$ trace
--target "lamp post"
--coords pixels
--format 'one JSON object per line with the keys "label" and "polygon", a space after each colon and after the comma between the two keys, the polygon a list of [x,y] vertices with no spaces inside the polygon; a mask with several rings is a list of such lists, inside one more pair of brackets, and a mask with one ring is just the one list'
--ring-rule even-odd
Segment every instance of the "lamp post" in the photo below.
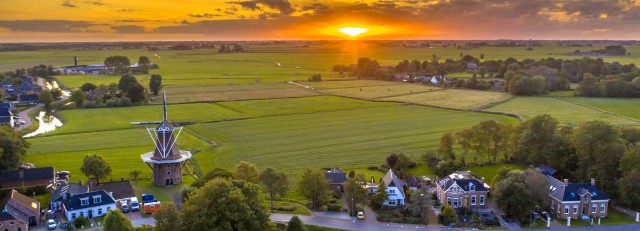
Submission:
{"label": "lamp post", "polygon": [[352,214],[355,215],[356,214],[355,211],[355,202],[353,196],[352,199]]}
{"label": "lamp post", "polygon": [[420,200],[421,198],[420,202],[421,214],[421,223],[424,223],[424,210],[423,212],[424,195],[422,192],[420,195]]}

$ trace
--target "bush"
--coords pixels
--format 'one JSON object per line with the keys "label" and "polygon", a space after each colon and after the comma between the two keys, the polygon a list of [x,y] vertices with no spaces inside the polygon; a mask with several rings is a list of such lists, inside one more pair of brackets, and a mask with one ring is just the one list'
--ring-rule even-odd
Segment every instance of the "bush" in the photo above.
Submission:
{"label": "bush", "polygon": [[342,211],[342,206],[338,204],[334,203],[332,203],[327,205],[327,210],[329,211],[338,212]]}
{"label": "bush", "polygon": [[277,211],[284,211],[288,212],[295,211],[297,206],[290,204],[286,203],[288,204],[274,204],[274,205],[273,209]]}
{"label": "bush", "polygon": [[89,227],[90,225],[90,221],[83,216],[81,216],[74,219],[73,223],[76,228],[81,228],[83,226],[85,227]]}

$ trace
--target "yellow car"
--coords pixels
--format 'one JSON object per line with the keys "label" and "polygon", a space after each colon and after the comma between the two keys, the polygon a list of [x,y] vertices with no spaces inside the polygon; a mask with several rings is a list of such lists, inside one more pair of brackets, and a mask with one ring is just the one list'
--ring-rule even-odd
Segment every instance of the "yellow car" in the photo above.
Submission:
{"label": "yellow car", "polygon": [[364,214],[363,212],[358,212],[357,215],[357,219],[360,220],[364,220],[365,219]]}

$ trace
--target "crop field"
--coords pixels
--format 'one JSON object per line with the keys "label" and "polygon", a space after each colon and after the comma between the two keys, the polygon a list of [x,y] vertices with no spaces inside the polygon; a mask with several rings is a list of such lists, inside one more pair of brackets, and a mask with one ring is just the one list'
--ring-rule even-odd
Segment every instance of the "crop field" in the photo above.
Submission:
{"label": "crop field", "polygon": [[403,153],[415,159],[428,150],[435,148],[442,134],[474,125],[483,120],[495,119],[499,122],[515,123],[516,119],[504,116],[456,111],[417,106],[395,106],[390,108],[376,108],[286,116],[282,116],[192,125],[188,129],[219,144],[212,155],[200,155],[196,156],[199,165],[205,169],[215,167],[232,168],[241,160],[255,162],[260,168],[271,167],[284,171],[295,180],[305,168],[338,166],[346,168],[365,168],[371,165],[379,166],[390,152]]}
{"label": "crop field", "polygon": [[425,105],[459,109],[472,109],[495,102],[505,100],[513,96],[504,92],[482,91],[469,90],[451,89],[447,89],[443,90],[422,93],[405,95],[401,96],[382,98],[383,100],[387,100],[403,102],[407,102]]}
{"label": "crop field", "polygon": [[[260,84],[244,84],[222,85],[215,85],[175,86],[164,86],[163,90],[167,92],[168,98],[168,103],[187,103],[200,102],[223,101],[262,99],[287,98],[313,96],[318,94],[290,84],[280,83],[262,83]],[[161,103],[161,97],[153,97],[156,99],[155,103]]]}
{"label": "crop field", "polygon": [[392,85],[403,84],[399,82],[382,81],[378,80],[344,80],[342,81],[331,81],[309,82],[301,82],[300,84],[307,85],[305,86],[310,86],[317,90],[333,89],[342,88],[355,88],[377,86],[381,86]]}
{"label": "crop field", "polygon": [[342,88],[322,90],[320,91],[326,94],[343,96],[360,98],[365,99],[373,99],[393,96],[409,94],[432,91],[440,90],[441,88],[434,86],[423,85],[419,84],[400,83],[398,84],[389,85],[373,86],[364,87]]}
{"label": "crop field", "polygon": [[576,102],[585,105],[593,107],[618,114],[628,117],[636,119],[640,119],[640,99],[626,98],[602,98],[580,97],[567,97],[562,99],[564,99]]}
{"label": "crop field", "polygon": [[526,118],[530,118],[540,114],[549,114],[560,122],[561,125],[566,125],[570,123],[577,123],[589,120],[602,120],[617,125],[640,125],[638,122],[578,105],[551,97],[524,97],[518,96],[508,101],[486,109],[487,111],[504,112],[512,113],[524,116]]}

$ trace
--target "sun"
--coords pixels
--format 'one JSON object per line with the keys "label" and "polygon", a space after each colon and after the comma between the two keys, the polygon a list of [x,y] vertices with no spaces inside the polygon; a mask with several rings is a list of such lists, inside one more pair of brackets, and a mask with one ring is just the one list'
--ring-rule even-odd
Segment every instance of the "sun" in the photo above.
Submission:
{"label": "sun", "polygon": [[339,29],[339,32],[343,33],[352,37],[355,37],[359,35],[368,31],[370,30],[366,28],[352,27],[345,27]]}

